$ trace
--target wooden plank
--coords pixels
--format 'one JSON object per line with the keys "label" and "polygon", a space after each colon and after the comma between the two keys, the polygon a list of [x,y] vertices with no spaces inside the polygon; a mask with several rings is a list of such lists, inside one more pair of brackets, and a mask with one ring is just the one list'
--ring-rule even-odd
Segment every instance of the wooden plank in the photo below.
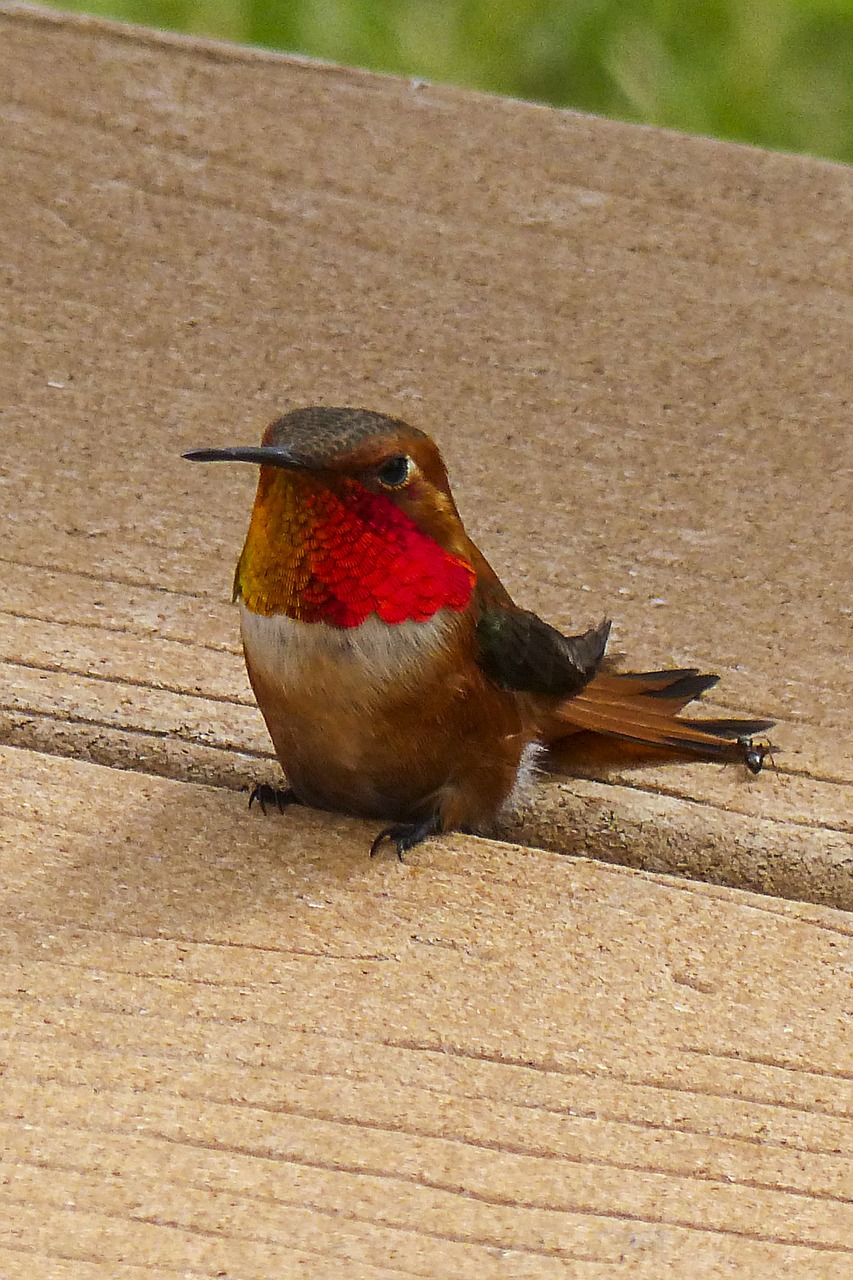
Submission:
{"label": "wooden plank", "polygon": [[[513,838],[713,879],[849,907],[853,901],[853,746],[850,739],[850,606],[837,551],[848,543],[849,302],[837,283],[849,272],[849,171],[838,166],[659,133],[439,88],[0,6],[4,107],[0,122],[5,269],[2,389],[6,410],[0,634],[0,739],[17,745],[240,788],[271,764],[268,743],[242,673],[228,591],[252,496],[249,470],[194,471],[178,459],[186,446],[256,437],[264,421],[296,402],[360,402],[404,415],[437,434],[448,456],[463,513],[521,601],[569,628],[614,615],[614,645],[640,667],[695,663],[724,675],[708,710],[777,716],[778,772],[753,782],[742,769],[589,770],[591,791],[553,784],[507,831]],[[608,810],[625,817],[616,841],[598,819]]]}
{"label": "wooden plank", "polygon": [[0,813],[3,1087],[0,1134],[6,1172],[0,1190],[0,1263],[11,1276],[63,1257],[75,1278],[143,1264],[154,1274],[319,1275],[339,1261],[355,1276],[470,1274],[485,1277],[744,1275],[842,1277],[853,1252],[853,1068],[849,1038],[851,922],[843,913],[478,840],[442,838],[405,865],[367,859],[368,824],[306,813],[263,819],[228,792],[4,748]]}
{"label": "wooden plank", "polygon": [[[838,551],[849,543],[849,299],[849,170],[442,89],[0,5],[0,216],[4,224],[0,387],[4,408],[0,533],[0,1275],[95,1280],[182,1276],[325,1277],[334,1266],[358,1280],[465,1275],[491,1280],[847,1277],[853,1249],[851,990],[853,875],[850,607]],[[376,825],[312,812],[246,813],[246,787],[279,776],[244,674],[228,590],[253,491],[249,471],[184,467],[183,448],[255,438],[268,417],[308,402],[365,404],[405,416],[441,439],[465,518],[520,600],[566,627],[616,615],[615,643],[639,667],[696,664],[724,674],[708,710],[779,717],[777,770],[751,780],[741,769],[681,765],[639,772],[576,760],[579,778],[545,780],[493,842],[453,835],[427,843],[404,865],[365,856]]]}
{"label": "wooden plank", "polygon": [[[123,630],[104,636],[101,627],[0,614],[0,640],[5,656],[0,728],[7,742],[191,780],[246,789],[257,779],[277,783],[280,776],[264,727],[249,690],[241,658],[222,643],[207,646]],[[502,822],[503,833],[520,842],[557,851],[591,850],[606,859],[647,869],[680,871],[707,879],[853,909],[853,818],[847,785],[837,777],[817,778],[790,768],[753,779],[738,765],[717,771],[701,764],[643,770],[609,768],[604,783],[591,770],[591,781],[541,781],[526,804]],[[208,689],[202,687],[200,672],[212,670]]]}

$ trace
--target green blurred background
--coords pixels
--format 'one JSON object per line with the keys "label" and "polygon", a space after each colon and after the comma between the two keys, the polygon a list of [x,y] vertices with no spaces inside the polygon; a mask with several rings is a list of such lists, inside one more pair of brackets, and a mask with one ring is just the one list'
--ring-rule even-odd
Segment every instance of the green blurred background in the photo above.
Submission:
{"label": "green blurred background", "polygon": [[58,6],[148,25],[291,51],[348,64],[466,86],[615,117],[853,162],[853,0],[468,0],[72,0]]}

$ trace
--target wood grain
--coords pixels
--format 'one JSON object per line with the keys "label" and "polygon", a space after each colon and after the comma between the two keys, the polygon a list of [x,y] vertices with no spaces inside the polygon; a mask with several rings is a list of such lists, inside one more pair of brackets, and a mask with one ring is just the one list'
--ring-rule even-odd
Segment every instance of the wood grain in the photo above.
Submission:
{"label": "wood grain", "polygon": [[233,793],[5,748],[2,810],[3,1084],[0,1124],[5,1160],[2,1266],[18,1253],[22,1270],[63,1251],[107,1274],[118,1262],[144,1259],[152,1274],[320,1275],[338,1260],[360,1275],[581,1276],[723,1274],[842,1277],[853,1251],[853,1061],[849,1051],[851,918],[840,913],[488,842],[448,838],[426,845],[408,865],[367,860],[368,824],[306,813],[263,819]]}
{"label": "wood grain", "polygon": [[[0,1274],[4,1280],[140,1280],[151,1277],[426,1277],[842,1280],[853,1252],[851,988],[853,866],[849,547],[849,171],[839,167],[331,67],[0,4],[0,432]],[[251,470],[189,468],[178,457],[188,447],[250,441],[284,408],[310,403],[362,404],[408,418],[440,439],[466,521],[521,603],[572,630],[614,615],[614,644],[636,668],[693,664],[722,673],[708,712],[777,717],[775,767],[753,780],[741,768],[676,765],[638,771],[575,760],[576,777],[544,778],[495,842],[454,836],[428,842],[404,864],[365,856],[377,825],[306,811],[266,817],[245,808],[248,786],[280,777],[246,681],[228,591],[252,496]]]}
{"label": "wood grain", "polygon": [[[657,830],[660,794],[673,798],[674,839],[607,841],[573,791],[546,789],[538,810],[509,829],[515,839],[624,861],[848,907],[853,901],[850,605],[838,551],[849,543],[849,300],[848,171],[842,167],[605,122],[476,95],[2,6],[4,109],[0,124],[6,271],[0,388],[6,407],[2,560],[0,734],[7,743],[238,787],[269,763],[269,747],[242,672],[227,595],[251,500],[252,469],[190,469],[178,457],[189,446],[256,439],[264,422],[295,403],[362,403],[410,418],[440,439],[464,515],[521,603],[575,631],[609,613],[615,620],[613,645],[638,667],[695,664],[723,675],[707,711],[777,717],[775,770],[754,783],[742,769],[670,768],[658,773],[591,769],[597,808],[641,807]],[[730,858],[715,832],[719,814],[742,853]]]}

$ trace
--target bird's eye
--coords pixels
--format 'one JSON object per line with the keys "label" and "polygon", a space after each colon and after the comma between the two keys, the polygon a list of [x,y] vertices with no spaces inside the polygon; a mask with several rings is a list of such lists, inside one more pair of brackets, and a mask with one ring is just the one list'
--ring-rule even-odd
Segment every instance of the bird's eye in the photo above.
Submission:
{"label": "bird's eye", "polygon": [[404,485],[410,477],[414,465],[409,457],[405,455],[394,455],[386,460],[377,470],[376,475],[380,484],[387,488],[398,488]]}

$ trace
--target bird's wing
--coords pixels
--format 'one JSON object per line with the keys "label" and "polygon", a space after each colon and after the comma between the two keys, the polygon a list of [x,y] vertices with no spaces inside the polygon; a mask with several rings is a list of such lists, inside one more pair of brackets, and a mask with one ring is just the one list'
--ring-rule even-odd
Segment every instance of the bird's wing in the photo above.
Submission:
{"label": "bird's wing", "polygon": [[603,659],[611,624],[607,621],[578,636],[567,637],[531,612],[484,602],[476,627],[479,666],[497,685],[510,690],[567,698],[579,692],[594,676]]}

